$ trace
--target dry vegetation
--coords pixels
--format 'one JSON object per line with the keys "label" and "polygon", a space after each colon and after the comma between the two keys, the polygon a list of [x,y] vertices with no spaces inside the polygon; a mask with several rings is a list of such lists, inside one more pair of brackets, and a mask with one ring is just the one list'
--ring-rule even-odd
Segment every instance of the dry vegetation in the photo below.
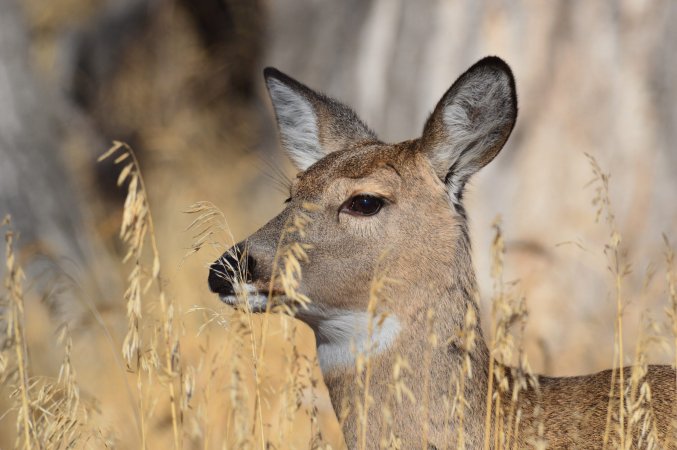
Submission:
{"label": "dry vegetation", "polygon": [[[49,347],[30,336],[31,322],[42,320],[25,302],[24,286],[28,285],[13,249],[16,232],[8,216],[2,223],[6,245],[6,274],[0,309],[5,329],[0,364],[3,393],[7,396],[3,413],[3,445],[23,448],[344,448],[337,419],[330,408],[314,355],[312,333],[290,316],[311,300],[296,291],[301,274],[299,261],[308,261],[303,239],[308,216],[298,214],[283,230],[276,257],[280,280],[293,304],[277,305],[269,302],[264,314],[253,314],[247,309],[195,305],[184,311],[175,301],[162,270],[152,213],[138,160],[129,146],[117,142],[103,155],[121,167],[118,184],[127,190],[120,233],[125,249],[122,265],[128,273],[124,297],[127,313],[125,330],[98,315],[91,330],[77,330],[76,353],[68,324],[59,325],[57,344]],[[588,156],[593,171],[594,205],[609,230],[609,239],[602,249],[608,260],[609,288],[616,302],[615,354],[609,359],[619,383],[613,383],[610,398],[621,399],[609,404],[604,440],[606,448],[630,448],[633,436],[638,436],[640,448],[667,448],[675,442],[658,442],[651,414],[652,389],[645,380],[649,352],[659,350],[677,362],[677,291],[673,249],[665,235],[664,283],[665,316],[656,318],[646,317],[633,353],[623,348],[624,309],[630,304],[624,290],[630,266],[622,249],[622,237],[617,230],[609,196],[609,177],[592,156]],[[529,365],[521,340],[527,319],[526,301],[517,281],[504,281],[504,241],[498,219],[492,249],[493,305],[488,337],[492,356],[485,431],[485,448],[513,448],[514,438],[533,423],[534,448],[547,448],[537,407],[530,418],[522,414],[519,393],[528,388],[538,390],[538,382]],[[372,380],[369,347],[356,356],[356,370],[360,393],[352,402],[361,420],[359,448],[365,448],[368,410],[375,407],[382,411],[381,447],[398,449],[398,439],[387,427],[399,408],[419,408],[427,418],[427,399],[413,399],[405,382],[409,366],[401,357],[393,368],[391,380]],[[201,202],[188,207],[193,244],[185,255],[189,259],[205,251],[221,254],[233,241],[222,213],[210,203]],[[382,323],[389,299],[382,297],[384,283],[398,282],[375,275],[372,284],[370,334]],[[465,399],[460,394],[446,400],[445,424],[464,420]],[[391,398],[383,405],[374,405],[369,395],[370,383],[389,383]],[[43,373],[40,362],[47,347],[61,351],[57,373]],[[462,386],[471,381],[474,368],[467,358],[460,379],[450,379],[450,392],[463,393]],[[461,341],[468,352],[473,348],[475,318],[470,307]],[[464,434],[447,431],[449,448],[464,448]],[[627,380],[618,368],[630,362],[635,366]],[[446,344],[429,332],[429,347]],[[653,281],[657,268],[646,273],[645,288]],[[428,329],[433,330],[434,310],[428,312]],[[617,385],[624,395],[615,396],[613,390]],[[648,299],[642,298],[635,307],[642,308]],[[96,311],[93,300],[83,299]],[[508,371],[515,383],[508,384]]]}
{"label": "dry vegetation", "polygon": [[[124,212],[97,198],[90,179],[79,180],[95,217],[96,232],[109,242],[109,252],[127,261],[112,268],[125,282],[124,302],[115,285],[101,295],[71,286],[85,306],[85,317],[67,325],[22,273],[21,267],[32,255],[13,251],[18,231],[7,218],[1,227],[7,248],[0,311],[3,334],[0,358],[0,448],[266,448],[343,448],[338,419],[334,414],[316,362],[313,333],[303,324],[288,317],[289,311],[276,306],[261,316],[223,306],[206,289],[207,264],[274,214],[284,197],[271,195],[272,187],[262,182],[260,162],[250,150],[266,132],[272,148],[272,121],[263,128],[252,108],[210,102],[217,94],[201,91],[207,77],[219,78],[227,68],[212,69],[187,18],[170,7],[159,12],[152,29],[121,63],[120,73],[102,93],[95,116],[105,117],[117,137],[135,135],[147,184],[128,146],[116,144],[108,159],[118,161],[127,202]],[[564,264],[546,264],[547,278],[560,284],[540,283],[521,282],[512,278],[520,259],[496,223],[491,253],[493,290],[482,291],[485,334],[496,358],[487,405],[497,420],[486,419],[487,445],[506,449],[531,419],[536,424],[535,437],[542,436],[538,415],[524,418],[519,406],[520,395],[529,386],[536,387],[527,353],[536,368],[559,375],[564,366],[575,372],[636,364],[630,378],[614,372],[625,392],[622,403],[610,404],[605,437],[609,448],[627,447],[633,430],[640,432],[642,447],[665,447],[655,439],[648,407],[654,394],[643,379],[648,361],[677,363],[677,277],[672,236],[664,236],[665,255],[656,255],[653,266],[632,268],[619,228],[644,235],[643,228],[617,226],[611,206],[608,175],[591,159],[594,177],[591,186],[599,224],[597,234],[608,240],[572,237],[573,242],[547,251],[587,256],[578,269],[606,275],[609,296],[587,310],[563,313],[572,292],[561,287],[575,283],[580,273],[568,273]],[[398,360],[388,381],[392,398],[380,406],[370,401],[369,390],[375,381],[370,376],[369,348],[356,358],[361,394],[353,403],[363,418],[372,407],[382,411],[382,447],[395,448],[398,442],[387,426],[400,408],[419,408],[425,416],[427,399],[413,399],[406,383],[411,370],[406,360]],[[54,41],[59,21],[71,25],[103,1],[94,0],[64,0],[56,7],[32,0],[33,39],[42,44],[33,49],[42,73],[55,65]],[[277,253],[284,269],[280,273],[290,294],[300,274],[295,261],[305,257],[302,245],[303,218],[299,218]],[[530,335],[542,336],[555,317],[581,317],[566,335],[551,340],[564,343],[554,353],[535,339],[523,339],[533,324],[540,324]],[[87,164],[90,149],[80,137],[68,134],[65,146],[72,172],[81,178],[93,178]],[[465,420],[463,394],[446,400],[446,423]],[[470,354],[476,338],[472,330],[479,319],[469,312],[461,341]],[[588,205],[572,195],[577,225],[593,222]],[[467,358],[460,378],[448,380],[460,394],[476,369]],[[390,300],[380,295],[380,283],[396,282],[375,277],[370,306],[374,312]],[[464,435],[449,432],[448,448],[464,448]],[[541,186],[549,171],[541,170],[524,189]],[[562,135],[542,133],[534,146],[539,148]],[[576,181],[560,182],[552,188],[582,191]],[[193,201],[208,197],[227,213],[229,224],[215,205]],[[555,106],[570,95],[568,80],[563,94],[549,102]],[[474,233],[490,226],[475,215]],[[579,49],[563,52],[579,66]],[[606,322],[614,324],[614,339],[606,339]],[[509,405],[496,394],[511,388]],[[588,48],[590,27],[585,26],[581,39]],[[446,344],[437,336],[429,335],[430,346]],[[526,306],[542,306],[527,320]],[[577,116],[575,126],[562,126],[562,133],[583,125]],[[523,99],[532,98],[541,112],[542,99],[524,94]],[[664,305],[665,314],[648,314],[658,305]],[[552,120],[558,123],[574,115],[561,113]],[[544,64],[538,57],[532,67],[542,72]],[[616,195],[627,189],[624,183],[615,183]],[[517,382],[509,388],[505,381],[509,372]],[[371,326],[376,328],[382,318],[373,316]],[[563,145],[580,148],[575,138]],[[569,79],[573,74],[563,71],[558,76]],[[534,439],[534,448],[548,443]],[[585,98],[599,99],[583,90]],[[660,235],[645,238],[660,242]]]}

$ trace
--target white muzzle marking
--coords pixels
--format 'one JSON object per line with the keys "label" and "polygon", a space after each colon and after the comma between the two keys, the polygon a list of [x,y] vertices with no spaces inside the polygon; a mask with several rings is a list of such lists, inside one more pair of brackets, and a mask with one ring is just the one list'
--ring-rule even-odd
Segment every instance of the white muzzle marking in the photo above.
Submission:
{"label": "white muzzle marking", "polygon": [[265,310],[267,303],[267,296],[260,294],[253,284],[235,282],[233,286],[234,287],[235,295],[219,295],[220,300],[225,303],[232,306],[240,306],[247,302],[249,307],[252,311],[261,311]]}

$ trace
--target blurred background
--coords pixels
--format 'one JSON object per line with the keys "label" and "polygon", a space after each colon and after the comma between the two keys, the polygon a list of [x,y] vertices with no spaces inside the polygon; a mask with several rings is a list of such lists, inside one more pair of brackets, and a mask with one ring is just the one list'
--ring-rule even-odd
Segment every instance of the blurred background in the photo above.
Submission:
{"label": "blurred background", "polygon": [[[295,173],[278,147],[275,124],[261,74],[264,66],[273,66],[353,107],[385,142],[417,137],[429,112],[458,75],[482,56],[499,55],[513,67],[521,108],[516,129],[502,153],[472,181],[466,196],[486,327],[491,309],[490,251],[494,218],[501,215],[506,241],[506,278],[525,296],[530,313],[523,343],[535,372],[571,376],[612,366],[615,300],[605,247],[611,230],[602,221],[597,222],[588,152],[611,174],[610,194],[625,259],[632,265],[624,287],[626,348],[634,348],[645,309],[660,319],[666,301],[663,233],[677,242],[677,26],[677,4],[669,0],[558,1],[396,0],[1,0],[0,5],[0,216],[10,213],[19,236],[18,253],[27,273],[27,320],[34,373],[54,376],[62,356],[53,339],[57,325],[68,321],[73,334],[73,357],[84,391],[100,409],[102,433],[124,448],[137,438],[124,433],[134,419],[121,394],[126,376],[116,359],[127,324],[122,293],[128,268],[119,262],[124,253],[118,239],[124,190],[116,186],[119,167],[95,161],[116,139],[130,144],[138,156],[147,186],[161,254],[167,291],[182,312],[185,360],[196,367],[228,340],[228,327],[210,327],[210,351],[201,350],[197,332],[204,318],[189,311],[196,306],[218,309],[218,300],[207,290],[207,265],[233,242],[245,238],[281,210],[286,188],[279,185],[280,173]],[[222,242],[184,259],[194,237],[185,230],[194,218],[183,213],[194,201],[209,200],[224,212],[232,237],[223,232]],[[0,422],[0,446],[11,445],[13,424],[8,418]],[[327,430],[336,430],[330,405],[319,389]],[[308,354],[313,354],[312,334],[302,327],[297,339]],[[656,352],[655,362],[670,360],[671,355]],[[166,427],[159,413],[156,428]]]}

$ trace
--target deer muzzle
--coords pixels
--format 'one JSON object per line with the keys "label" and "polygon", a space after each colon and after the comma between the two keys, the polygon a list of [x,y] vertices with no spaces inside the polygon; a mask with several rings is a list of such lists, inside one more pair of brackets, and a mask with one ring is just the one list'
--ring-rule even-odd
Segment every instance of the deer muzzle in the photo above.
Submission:
{"label": "deer muzzle", "polygon": [[244,244],[240,243],[227,251],[209,267],[208,284],[211,291],[217,294],[224,303],[234,306],[246,304],[254,311],[265,309],[267,296],[260,294],[252,279],[256,263],[255,259],[245,250]]}

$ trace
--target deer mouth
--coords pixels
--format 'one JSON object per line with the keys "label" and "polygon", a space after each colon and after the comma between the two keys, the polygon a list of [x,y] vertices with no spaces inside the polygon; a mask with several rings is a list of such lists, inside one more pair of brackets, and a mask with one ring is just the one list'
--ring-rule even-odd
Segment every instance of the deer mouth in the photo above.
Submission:
{"label": "deer mouth", "polygon": [[221,301],[226,304],[238,308],[242,307],[246,308],[248,306],[251,311],[258,312],[265,310],[267,302],[267,296],[260,294],[257,288],[252,283],[242,283],[235,281],[227,286],[225,289],[220,289],[217,293]]}
{"label": "deer mouth", "polygon": [[247,270],[240,270],[238,261],[229,255],[221,258],[211,265],[208,278],[208,284],[211,291],[219,296],[220,300],[226,304],[239,309],[244,309],[253,312],[264,312],[268,305],[269,300],[279,298],[284,295],[284,291],[270,286],[270,281],[262,278],[253,279],[251,270],[255,265],[254,261],[249,261]]}
{"label": "deer mouth", "polygon": [[243,283],[235,282],[227,289],[221,290],[218,294],[220,300],[224,303],[239,309],[247,309],[255,313],[265,312],[270,299],[275,299],[284,296],[283,292],[275,290],[269,293],[268,289],[264,290],[259,290],[253,283]]}

